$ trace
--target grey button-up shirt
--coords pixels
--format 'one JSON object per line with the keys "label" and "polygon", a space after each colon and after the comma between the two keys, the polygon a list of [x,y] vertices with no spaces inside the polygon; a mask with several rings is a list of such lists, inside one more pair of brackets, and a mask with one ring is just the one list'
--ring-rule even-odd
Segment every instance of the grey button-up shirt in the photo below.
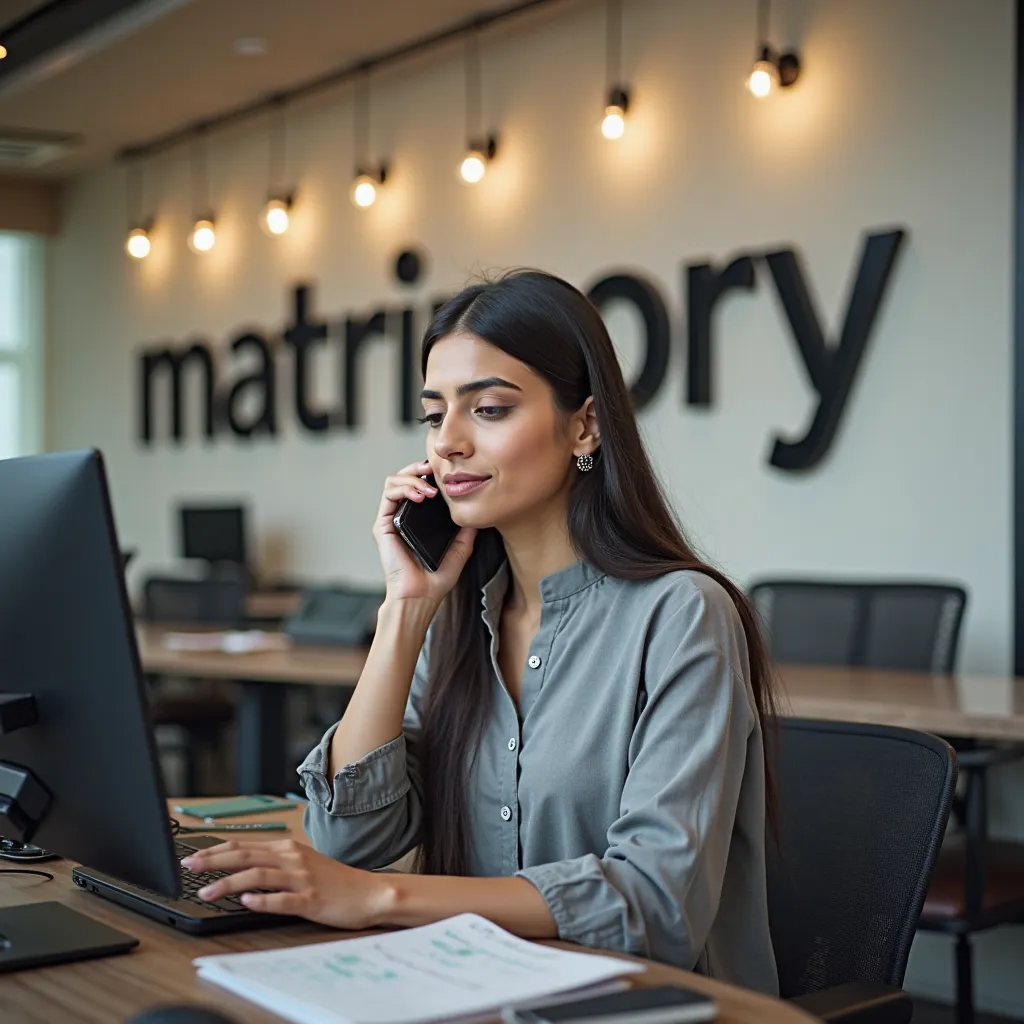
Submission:
{"label": "grey button-up shirt", "polygon": [[[650,957],[775,995],[778,983],[768,924],[765,861],[765,789],[762,738],[749,678],[746,642],[736,609],[724,588],[702,573],[674,572],[643,583],[619,580],[581,561],[542,579],[542,617],[524,668],[519,710],[503,683],[497,659],[500,614],[509,581],[507,565],[484,587],[482,617],[490,633],[494,696],[478,750],[466,776],[472,874],[482,876],[521,876],[544,896],[563,940]],[[419,843],[423,789],[418,756],[428,640],[415,671],[401,735],[326,779],[332,728],[298,769],[310,801],[304,824],[317,849],[351,865],[369,868],[390,864]]]}

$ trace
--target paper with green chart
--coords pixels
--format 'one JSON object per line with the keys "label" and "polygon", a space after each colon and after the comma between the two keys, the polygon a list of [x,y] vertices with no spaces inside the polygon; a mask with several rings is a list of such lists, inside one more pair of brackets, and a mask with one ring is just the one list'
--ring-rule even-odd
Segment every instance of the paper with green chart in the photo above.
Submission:
{"label": "paper with green chart", "polygon": [[610,980],[643,970],[642,965],[609,957],[554,949],[519,939],[476,914],[464,914],[429,925],[391,933],[269,951],[202,957],[194,961],[200,976],[299,1024],[413,1024],[483,1014],[503,1006],[523,1004],[564,992],[606,987]]}

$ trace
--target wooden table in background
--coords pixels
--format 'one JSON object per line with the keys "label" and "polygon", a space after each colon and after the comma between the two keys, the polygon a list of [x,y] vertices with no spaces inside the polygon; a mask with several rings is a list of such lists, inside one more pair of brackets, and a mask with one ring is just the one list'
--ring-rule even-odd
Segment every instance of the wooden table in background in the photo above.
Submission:
{"label": "wooden table in background", "polygon": [[[1024,741],[1024,678],[969,675],[941,675],[870,669],[785,665],[776,666],[782,689],[781,713],[793,716],[893,725],[985,741]],[[366,648],[293,647],[285,650],[239,655],[216,652],[188,653],[169,651],[161,645],[162,630],[145,626],[139,629],[140,652],[146,672],[209,678],[247,679],[273,684],[351,685],[357,681],[365,660]]]}
{"label": "wooden table in background", "polygon": [[168,649],[161,641],[169,629],[152,625],[138,625],[137,632],[140,659],[146,674],[190,678],[231,680],[238,683],[240,690],[236,727],[237,745],[236,785],[240,792],[281,794],[295,787],[296,779],[286,762],[285,689],[281,684],[310,684],[340,687],[352,686],[358,681],[366,656],[366,648],[335,647],[319,648],[294,647],[284,650],[231,654],[218,651],[188,652]]}
{"label": "wooden table in background", "polygon": [[990,742],[1024,742],[1024,678],[969,675],[942,675],[856,668],[779,665],[777,671],[783,687],[783,714],[809,718],[900,726],[952,737],[961,737]]}
{"label": "wooden table in background", "polygon": [[[29,876],[0,876],[0,907],[53,899],[142,940],[139,947],[125,955],[6,974],[0,984],[0,1019],[6,1024],[119,1024],[144,1008],[163,1003],[200,1003],[215,1008],[235,1020],[249,1024],[272,1024],[281,1018],[196,977],[193,958],[206,955],[281,948],[350,937],[366,933],[342,933],[309,923],[202,938],[186,935],[79,889],[71,882],[71,861],[52,861],[42,865],[56,876],[52,883]],[[718,1024],[813,1024],[813,1018],[789,1004],[663,965],[649,962],[647,971],[633,982],[645,986],[670,983],[686,985],[712,996],[719,1005]],[[291,828],[287,836],[306,842],[299,809],[275,814],[258,814],[252,821],[286,820]],[[565,943],[552,943],[566,949],[578,948]]]}

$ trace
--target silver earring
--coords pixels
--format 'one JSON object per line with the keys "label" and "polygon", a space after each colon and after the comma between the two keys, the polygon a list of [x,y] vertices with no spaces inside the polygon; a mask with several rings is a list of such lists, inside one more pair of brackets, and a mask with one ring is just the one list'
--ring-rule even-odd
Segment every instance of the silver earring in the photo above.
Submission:
{"label": "silver earring", "polygon": [[577,461],[577,466],[580,472],[587,473],[593,468],[594,462],[593,456],[587,452],[578,456]]}

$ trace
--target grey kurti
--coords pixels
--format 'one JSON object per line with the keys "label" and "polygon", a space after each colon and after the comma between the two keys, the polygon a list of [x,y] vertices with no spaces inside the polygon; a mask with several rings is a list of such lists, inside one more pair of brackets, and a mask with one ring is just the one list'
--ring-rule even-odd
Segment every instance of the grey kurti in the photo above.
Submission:
{"label": "grey kurti", "polygon": [[[768,993],[777,993],[777,977],[768,924],[765,867],[765,793],[762,738],[749,679],[747,648],[738,614],[725,589],[702,573],[674,572],[644,583],[619,580],[581,561],[543,579],[541,619],[524,670],[519,712],[503,683],[497,659],[498,625],[509,576],[506,564],[483,590],[483,617],[491,636],[493,701],[467,782],[472,875],[525,877],[543,894],[563,940],[650,957]],[[417,754],[426,671],[425,652],[417,666],[400,736],[325,779],[333,727],[298,769],[310,801],[304,823],[317,848],[350,865],[372,868],[394,861],[418,844],[423,794]]]}

